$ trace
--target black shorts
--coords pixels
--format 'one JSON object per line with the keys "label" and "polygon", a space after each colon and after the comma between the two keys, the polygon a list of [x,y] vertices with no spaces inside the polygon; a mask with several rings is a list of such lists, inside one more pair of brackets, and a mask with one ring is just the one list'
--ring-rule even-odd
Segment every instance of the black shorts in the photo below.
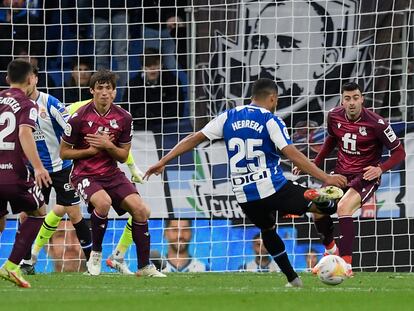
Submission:
{"label": "black shorts", "polygon": [[71,184],[69,179],[72,168],[72,166],[64,169],[60,171],[53,173],[49,173],[52,180],[52,185],[46,188],[42,187],[42,192],[44,196],[45,203],[49,205],[50,194],[53,187],[56,194],[56,204],[66,206],[70,206],[75,205],[80,203],[80,199],[75,190]]}
{"label": "black shorts", "polygon": [[288,214],[301,215],[308,211],[311,203],[304,198],[304,193],[308,188],[305,187],[291,181],[287,181],[287,183],[278,191],[272,195],[266,198],[254,201],[239,204],[244,213],[250,220],[253,223],[260,229],[270,229],[276,224],[276,211],[279,212],[279,216],[283,216]]}

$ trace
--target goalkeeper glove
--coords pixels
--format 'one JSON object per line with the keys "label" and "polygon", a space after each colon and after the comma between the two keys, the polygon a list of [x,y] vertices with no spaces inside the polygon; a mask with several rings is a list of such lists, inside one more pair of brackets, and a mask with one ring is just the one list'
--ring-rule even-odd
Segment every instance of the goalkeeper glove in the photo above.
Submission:
{"label": "goalkeeper glove", "polygon": [[144,174],[135,164],[130,164],[132,165],[128,165],[128,167],[131,173],[131,181],[135,183],[139,183],[143,184],[144,182],[143,178]]}

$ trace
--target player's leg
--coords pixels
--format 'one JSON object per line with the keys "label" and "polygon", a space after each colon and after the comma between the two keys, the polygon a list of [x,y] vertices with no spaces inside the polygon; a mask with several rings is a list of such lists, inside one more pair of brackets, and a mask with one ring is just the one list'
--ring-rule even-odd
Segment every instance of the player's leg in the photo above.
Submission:
{"label": "player's leg", "polygon": [[[108,215],[112,203],[112,199],[104,188],[108,181],[102,180],[97,180],[92,177],[79,177],[81,178],[72,179],[71,181],[78,193],[86,204],[88,204],[88,210],[91,214],[92,248],[89,259],[87,263],[87,268],[90,275],[99,275],[101,270],[102,252],[102,244],[108,221],[107,215]],[[116,180],[112,182],[117,182],[115,176],[111,176],[111,180]]]}
{"label": "player's leg", "polygon": [[27,213],[28,217],[21,225],[16,235],[13,247],[9,257],[0,270],[0,277],[12,282],[21,287],[30,287],[30,285],[22,276],[19,265],[25,254],[29,251],[36,236],[43,222],[46,213],[46,209],[40,189],[35,185],[33,181],[20,185],[15,185],[7,191],[7,189],[1,189],[9,193],[11,207],[14,214],[23,211]]}
{"label": "player's leg", "polygon": [[275,229],[276,217],[276,213],[274,206],[277,194],[275,194],[265,199],[244,203],[240,203],[241,208],[246,215],[261,231],[263,243],[269,253],[273,258],[287,278],[289,285],[297,287],[301,287],[302,283],[290,262],[287,255],[284,242],[277,233]]}
{"label": "player's leg", "polygon": [[91,231],[88,225],[83,217],[81,212],[80,205],[79,204],[71,206],[65,206],[65,210],[69,217],[75,229],[76,234],[87,261],[89,260],[92,248]]}
{"label": "player's leg", "polygon": [[312,213],[314,224],[322,243],[325,247],[325,251],[324,255],[339,255],[339,249],[336,244],[334,238],[334,224],[332,219],[330,215],[314,213]]}
{"label": "player's leg", "polygon": [[102,244],[104,236],[106,231],[108,220],[108,215],[110,208],[112,204],[112,200],[106,191],[102,189],[96,192],[90,197],[89,204],[93,206],[93,210],[91,213],[91,220],[92,242],[92,248],[89,261],[87,262],[87,266],[89,274],[94,275],[99,275],[101,270],[102,252]]}
{"label": "player's leg", "polygon": [[165,277],[165,275],[156,270],[155,266],[151,264],[149,259],[150,253],[150,236],[148,226],[148,221],[150,210],[148,206],[140,196],[136,193],[131,193],[122,201],[120,207],[130,213],[132,217],[132,237],[137,249],[138,268],[137,275],[140,276],[161,277]]}
{"label": "player's leg", "polygon": [[349,275],[352,276],[352,263],[353,243],[355,236],[355,230],[352,216],[356,210],[360,208],[361,204],[361,197],[359,193],[354,189],[350,188],[345,194],[343,198],[338,202],[338,210],[337,210],[339,225],[339,233],[341,237],[339,241],[339,254],[345,261],[349,266]]}
{"label": "player's leg", "polygon": [[127,250],[133,242],[132,233],[132,217],[129,217],[122,234],[115,249],[112,253],[110,257],[106,261],[106,265],[114,269],[123,274],[133,274],[129,269],[125,261],[125,254]]}
{"label": "player's leg", "polygon": [[35,240],[32,251],[32,256],[31,256],[33,264],[35,264],[40,251],[53,235],[55,232],[61,220],[65,213],[65,209],[62,205],[56,204],[51,211],[47,214],[43,223]]}
{"label": "player's leg", "polygon": [[[30,248],[23,259],[21,264],[20,267],[23,274],[30,275],[34,275],[35,273],[35,269],[34,265],[35,265],[37,258],[37,254],[36,257],[32,258],[32,249]],[[50,174],[52,180],[52,184],[47,187],[43,187],[41,190],[43,195],[45,204],[48,205],[52,188],[53,187],[55,187],[54,182],[55,184],[55,174],[51,173],[53,174]],[[20,213],[20,217],[19,218],[21,224],[27,217],[27,215],[23,212],[24,213]],[[37,235],[35,242],[38,238],[38,236]],[[39,232],[41,231],[43,226],[42,226]],[[46,240],[45,243],[47,242]]]}

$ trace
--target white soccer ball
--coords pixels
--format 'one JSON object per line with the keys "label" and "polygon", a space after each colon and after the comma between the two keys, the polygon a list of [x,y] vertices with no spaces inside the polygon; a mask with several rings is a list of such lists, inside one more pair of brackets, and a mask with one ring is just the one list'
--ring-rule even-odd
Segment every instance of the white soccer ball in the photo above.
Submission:
{"label": "white soccer ball", "polygon": [[316,267],[317,267],[317,275],[320,280],[324,283],[330,285],[337,285],[342,283],[346,277],[346,263],[341,257],[334,255],[329,255],[323,257],[319,262]]}

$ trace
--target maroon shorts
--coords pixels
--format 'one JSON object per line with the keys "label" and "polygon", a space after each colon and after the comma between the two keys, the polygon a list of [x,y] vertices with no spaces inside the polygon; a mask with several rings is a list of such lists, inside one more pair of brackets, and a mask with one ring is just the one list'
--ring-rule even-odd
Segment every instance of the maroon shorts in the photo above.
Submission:
{"label": "maroon shorts", "polygon": [[19,213],[23,211],[27,212],[34,211],[38,209],[44,205],[44,198],[42,193],[39,187],[35,183],[32,177],[29,181],[25,180],[14,184],[0,184],[0,215],[3,216],[7,214],[7,203],[10,203],[11,209],[13,214]]}
{"label": "maroon shorts", "polygon": [[364,173],[359,173],[357,174],[343,174],[347,179],[348,183],[346,190],[350,188],[352,188],[359,193],[359,194],[361,198],[361,206],[369,200],[378,188],[380,186],[380,182],[381,182],[380,178],[373,180],[369,181],[362,178]]}
{"label": "maroon shorts", "polygon": [[112,175],[103,177],[97,176],[72,177],[70,181],[80,196],[88,206],[88,212],[91,213],[94,208],[89,202],[92,195],[98,191],[103,190],[108,193],[112,201],[112,206],[119,216],[127,212],[120,207],[123,200],[129,195],[133,193],[138,193],[135,187],[128,179],[123,172],[119,171]]}

